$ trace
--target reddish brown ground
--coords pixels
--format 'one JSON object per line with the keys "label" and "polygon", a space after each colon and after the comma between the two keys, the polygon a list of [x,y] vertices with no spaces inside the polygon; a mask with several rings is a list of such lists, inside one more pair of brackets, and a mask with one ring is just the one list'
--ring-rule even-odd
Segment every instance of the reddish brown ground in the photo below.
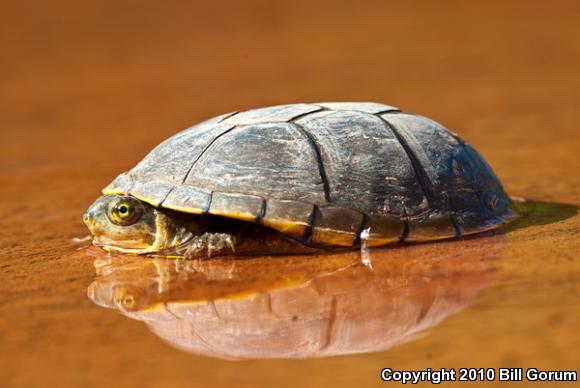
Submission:
{"label": "reddish brown ground", "polygon": [[[575,206],[580,205],[580,35],[578,31],[580,8],[575,1],[483,2],[440,2],[424,3],[372,1],[212,2],[171,2],[171,6],[133,1],[66,2],[60,1],[5,4],[1,13],[0,118],[2,148],[0,170],[0,387],[58,386],[63,387],[121,386],[266,386],[301,387],[378,385],[380,368],[407,369],[453,367],[532,367],[550,369],[578,369],[580,362],[580,219]],[[324,100],[377,100],[432,117],[462,135],[488,159],[510,194],[549,203],[529,209],[535,214],[507,232],[504,252],[491,263],[496,279],[472,306],[451,316],[419,338],[384,352],[310,360],[224,361],[182,353],[166,345],[139,322],[93,304],[85,292],[94,279],[95,250],[78,251],[70,239],[87,235],[80,215],[104,186],[118,173],[132,166],[153,146],[176,131],[202,119],[228,111],[287,102]],[[482,252],[489,248],[488,238],[480,240]]]}

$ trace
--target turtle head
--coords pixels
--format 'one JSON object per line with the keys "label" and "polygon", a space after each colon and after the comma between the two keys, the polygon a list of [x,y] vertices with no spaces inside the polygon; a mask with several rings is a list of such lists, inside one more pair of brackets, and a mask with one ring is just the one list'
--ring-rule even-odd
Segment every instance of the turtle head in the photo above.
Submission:
{"label": "turtle head", "polygon": [[153,206],[147,204],[132,196],[116,195],[106,195],[97,199],[84,214],[83,220],[94,237],[93,244],[108,249],[112,249],[132,253],[139,253],[150,250],[156,240],[157,229],[156,225],[157,211]]}
{"label": "turtle head", "polygon": [[102,196],[95,201],[84,214],[83,220],[94,237],[93,244],[104,249],[136,254],[157,254],[163,256],[172,255],[193,237],[193,232],[198,232],[200,227],[197,223],[178,214],[167,210],[161,210],[130,195],[122,195],[113,194]]}

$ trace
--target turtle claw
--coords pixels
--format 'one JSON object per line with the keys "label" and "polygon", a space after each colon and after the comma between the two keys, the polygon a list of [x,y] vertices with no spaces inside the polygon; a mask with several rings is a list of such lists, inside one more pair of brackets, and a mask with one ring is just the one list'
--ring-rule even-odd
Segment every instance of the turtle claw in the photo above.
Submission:
{"label": "turtle claw", "polygon": [[184,258],[187,259],[197,258],[203,256],[204,250],[206,258],[211,258],[214,254],[223,252],[227,247],[235,254],[235,245],[236,241],[234,236],[226,233],[205,233],[195,237],[191,242],[184,254]]}

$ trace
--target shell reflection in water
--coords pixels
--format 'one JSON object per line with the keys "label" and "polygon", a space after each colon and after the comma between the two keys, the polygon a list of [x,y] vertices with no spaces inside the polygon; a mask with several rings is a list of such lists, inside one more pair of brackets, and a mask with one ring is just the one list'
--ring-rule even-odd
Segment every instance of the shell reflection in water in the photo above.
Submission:
{"label": "shell reflection in water", "polygon": [[154,333],[173,346],[190,353],[229,359],[262,358],[302,358],[379,351],[413,338],[413,334],[435,325],[448,316],[472,304],[481,290],[490,284],[495,276],[491,265],[501,255],[505,236],[497,235],[487,238],[411,246],[399,249],[384,249],[317,256],[266,257],[231,260],[192,261],[105,256],[95,261],[97,276],[88,291],[89,297],[98,305],[118,310],[128,317],[145,322]]}

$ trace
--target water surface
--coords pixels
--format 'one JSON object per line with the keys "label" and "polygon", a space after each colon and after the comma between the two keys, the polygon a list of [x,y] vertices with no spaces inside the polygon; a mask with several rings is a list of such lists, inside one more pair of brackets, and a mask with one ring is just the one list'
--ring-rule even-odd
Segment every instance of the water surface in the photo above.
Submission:
{"label": "water surface", "polygon": [[[214,386],[343,387],[385,385],[378,379],[381,368],[416,369],[451,367],[511,367],[577,370],[580,363],[580,216],[580,109],[578,2],[515,2],[375,2],[307,1],[277,2],[173,2],[169,5],[104,1],[89,3],[57,0],[49,2],[14,2],[3,7],[0,26],[3,59],[0,63],[0,320],[0,387],[104,387],[177,387]],[[509,227],[505,235],[375,252],[372,272],[346,258],[308,263],[300,259],[235,266],[229,281],[228,266],[198,271],[168,270],[165,280],[151,262],[122,263],[93,248],[78,250],[72,239],[86,236],[81,214],[111,179],[131,167],[164,138],[203,119],[226,112],[282,103],[335,100],[376,100],[433,118],[461,135],[486,158],[510,194],[534,201],[529,217]],[[314,330],[292,332],[304,340],[291,360],[284,340],[250,354],[237,337],[218,336],[205,343],[225,339],[222,347],[185,347],[169,328],[192,325],[174,310],[185,296],[178,285],[199,284],[205,293],[187,295],[187,300],[223,306],[242,322],[268,298],[310,292],[314,311],[281,302],[259,311],[264,330],[286,322],[294,315]],[[116,308],[103,308],[86,296],[92,286],[100,304]],[[242,268],[254,268],[254,281],[241,274]],[[261,332],[249,325],[240,333]],[[181,305],[182,311],[196,312],[194,307]],[[377,326],[391,328],[389,332],[377,332]],[[231,362],[219,357],[245,358]],[[167,321],[164,311],[174,311]]]}

